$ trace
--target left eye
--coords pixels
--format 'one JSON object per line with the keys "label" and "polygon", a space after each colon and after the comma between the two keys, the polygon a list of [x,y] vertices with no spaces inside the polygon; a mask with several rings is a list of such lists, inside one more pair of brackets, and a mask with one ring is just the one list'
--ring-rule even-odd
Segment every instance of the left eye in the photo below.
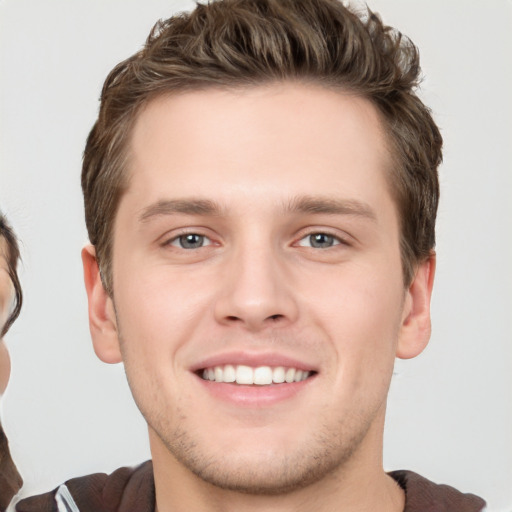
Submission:
{"label": "left eye", "polygon": [[207,237],[194,233],[190,233],[181,235],[172,240],[169,244],[170,245],[184,249],[197,249],[206,246],[211,245],[211,240]]}
{"label": "left eye", "polygon": [[332,235],[325,233],[313,233],[301,239],[298,244],[299,246],[308,247],[318,248],[323,249],[332,247],[341,243],[339,239]]}

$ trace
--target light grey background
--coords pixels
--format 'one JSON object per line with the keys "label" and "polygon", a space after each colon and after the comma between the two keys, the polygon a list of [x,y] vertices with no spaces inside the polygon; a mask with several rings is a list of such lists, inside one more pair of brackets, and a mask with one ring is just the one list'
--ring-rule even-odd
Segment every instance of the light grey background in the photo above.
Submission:
{"label": "light grey background", "polygon": [[[97,113],[100,87],[110,68],[140,47],[155,20],[192,5],[190,1],[154,0],[0,0],[0,206],[10,219],[23,242],[22,280],[26,296],[25,309],[6,340],[13,359],[12,379],[2,404],[2,421],[11,440],[12,452],[26,483],[23,494],[44,491],[73,476],[108,470],[147,459],[149,454],[145,424],[132,402],[122,368],[105,365],[96,360],[90,342],[79,252],[86,241],[79,178],[84,141]],[[512,511],[512,171],[512,64],[512,4],[510,0],[451,1],[443,0],[374,0],[369,3],[390,24],[398,27],[420,47],[424,72],[422,95],[433,110],[445,138],[445,160],[441,170],[442,196],[438,228],[438,269],[433,304],[433,336],[428,350],[416,360],[398,362],[390,397],[386,434],[385,463],[387,469],[410,468],[430,478],[487,497],[492,511]]]}

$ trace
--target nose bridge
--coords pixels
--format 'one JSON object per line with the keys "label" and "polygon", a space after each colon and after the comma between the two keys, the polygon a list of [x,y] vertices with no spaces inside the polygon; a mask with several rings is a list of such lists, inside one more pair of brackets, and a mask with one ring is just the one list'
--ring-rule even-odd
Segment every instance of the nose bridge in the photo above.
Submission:
{"label": "nose bridge", "polygon": [[270,323],[292,321],[296,318],[297,308],[288,281],[286,268],[281,251],[271,239],[269,234],[255,232],[247,234],[236,244],[229,259],[229,266],[226,282],[223,286],[216,309],[219,320],[226,322],[236,322],[241,323],[251,330],[258,330]]}

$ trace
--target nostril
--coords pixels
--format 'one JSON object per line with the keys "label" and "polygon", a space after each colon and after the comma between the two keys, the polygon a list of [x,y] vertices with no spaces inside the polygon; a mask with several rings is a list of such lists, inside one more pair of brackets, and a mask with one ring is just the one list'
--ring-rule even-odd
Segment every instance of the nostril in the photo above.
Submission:
{"label": "nostril", "polygon": [[274,314],[276,315],[272,315],[268,317],[270,320],[274,320],[275,321],[280,319],[284,316],[280,314]]}

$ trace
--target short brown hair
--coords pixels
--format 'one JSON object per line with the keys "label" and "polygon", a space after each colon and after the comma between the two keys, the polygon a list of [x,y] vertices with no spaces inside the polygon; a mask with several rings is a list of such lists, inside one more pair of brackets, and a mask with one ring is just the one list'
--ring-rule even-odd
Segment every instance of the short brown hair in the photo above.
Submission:
{"label": "short brown hair", "polygon": [[120,199],[128,186],[129,176],[125,169],[128,159],[128,146],[131,129],[142,106],[155,97],[169,92],[214,88],[250,87],[274,82],[299,81],[347,91],[370,100],[378,109],[384,124],[393,160],[391,192],[397,205],[401,223],[401,249],[404,280],[407,285],[411,281],[416,265],[430,255],[435,243],[435,223],[439,194],[437,168],[441,161],[442,138],[429,110],[415,94],[420,72],[418,51],[411,41],[386,25],[371,11],[362,16],[343,6],[338,0],[219,0],[204,5],[200,4],[190,13],[176,15],[155,25],[142,50],[116,66],[108,76],[102,90],[99,116],[88,138],[84,154],[82,177],[86,222],[90,240],[95,247],[104,285],[109,294],[113,291],[111,260],[113,224]]}
{"label": "short brown hair", "polygon": [[13,284],[15,292],[15,304],[6,322],[2,328],[0,333],[0,337],[3,337],[7,332],[20,313],[23,300],[23,296],[21,286],[17,272],[17,266],[20,259],[20,253],[18,243],[14,232],[8,223],[4,215],[0,211],[0,241],[5,240],[7,249],[6,254],[0,254],[0,256],[4,256],[7,264],[7,272]]}

